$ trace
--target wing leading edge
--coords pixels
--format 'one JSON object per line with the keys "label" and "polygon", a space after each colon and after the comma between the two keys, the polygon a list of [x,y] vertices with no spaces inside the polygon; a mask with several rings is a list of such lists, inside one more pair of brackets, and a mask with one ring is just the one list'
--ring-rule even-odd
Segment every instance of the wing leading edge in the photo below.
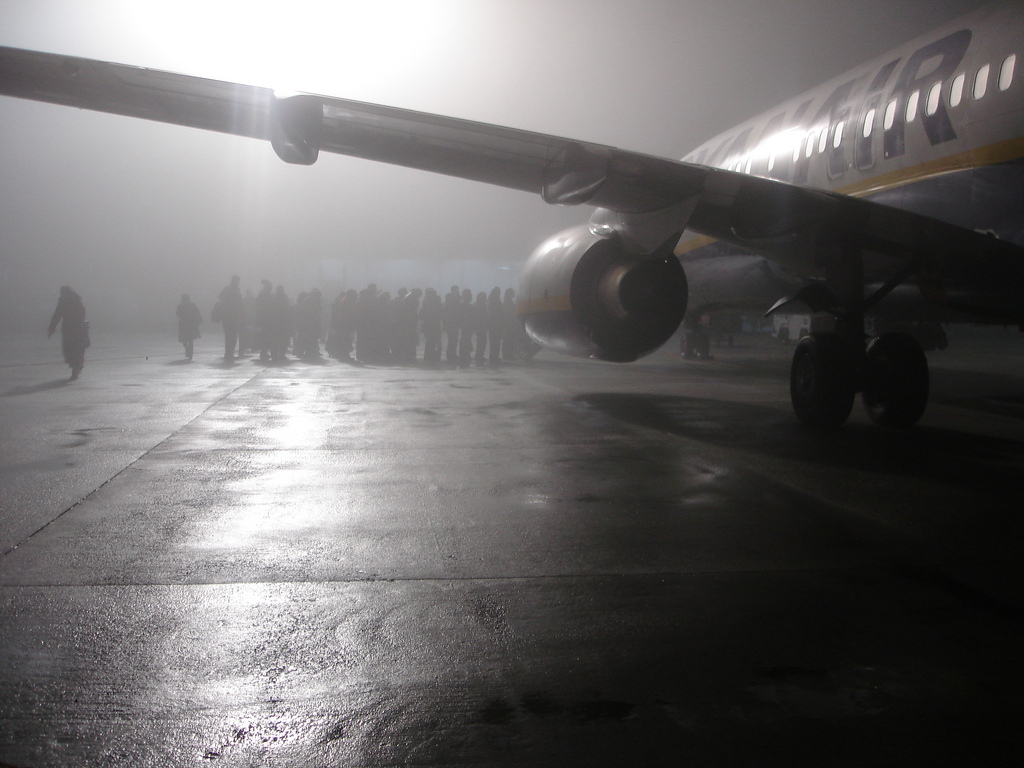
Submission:
{"label": "wing leading edge", "polygon": [[557,137],[406,110],[308,94],[277,96],[273,90],[106,62],[0,47],[0,94],[267,140],[285,161],[309,165],[324,151],[405,166],[538,194],[551,204],[591,204],[629,212],[656,210],[698,190],[702,174],[666,160]]}
{"label": "wing leading edge", "polygon": [[[1024,283],[1024,248],[930,218],[864,200],[714,168],[680,162],[559,137],[406,110],[308,94],[278,97],[273,90],[106,62],[2,47],[0,51],[0,94],[267,140],[285,161],[309,165],[324,151],[424,170],[538,194],[549,204],[593,206],[608,212],[603,218],[612,230],[649,219],[654,212],[668,212],[659,225],[667,235],[687,228],[764,255],[801,275],[815,275],[834,248],[852,248],[865,255],[867,273],[875,266],[883,273],[896,268],[913,271],[932,296],[982,318],[1024,322],[1020,288]],[[1003,286],[1004,294],[990,296],[980,305],[980,287]],[[970,271],[955,269],[969,254]]]}

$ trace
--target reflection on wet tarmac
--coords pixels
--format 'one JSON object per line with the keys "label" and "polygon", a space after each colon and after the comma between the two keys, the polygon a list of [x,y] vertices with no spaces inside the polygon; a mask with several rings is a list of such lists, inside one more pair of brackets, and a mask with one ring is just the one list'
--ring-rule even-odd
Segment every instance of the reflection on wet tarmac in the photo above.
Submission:
{"label": "reflection on wet tarmac", "polygon": [[[697,368],[666,354],[631,368],[545,360],[495,371],[295,365],[274,369],[110,362],[107,384],[79,388],[72,404],[61,389],[25,392],[19,413],[0,412],[3,479],[9,484],[0,585],[0,762],[16,765],[144,764],[311,765],[777,765],[894,762],[939,764],[997,763],[1014,749],[1021,715],[1021,520],[1013,481],[1024,465],[1024,440],[1007,435],[1006,416],[969,409],[971,429],[965,428],[958,380],[940,396],[920,430],[885,433],[858,419],[825,438],[799,428],[787,409],[786,358],[774,349],[737,349]],[[983,396],[1004,396],[1002,378]],[[4,379],[1,389],[33,385]]]}

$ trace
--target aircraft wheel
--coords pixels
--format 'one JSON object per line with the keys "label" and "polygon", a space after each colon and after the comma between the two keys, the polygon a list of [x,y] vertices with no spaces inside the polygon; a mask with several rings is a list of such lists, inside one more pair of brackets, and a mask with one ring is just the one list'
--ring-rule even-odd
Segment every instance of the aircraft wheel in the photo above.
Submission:
{"label": "aircraft wheel", "polygon": [[800,340],[794,354],[791,370],[791,400],[798,419],[809,426],[821,429],[836,429],[844,423],[852,410],[855,392],[852,353],[846,340],[838,333],[813,333]]}
{"label": "aircraft wheel", "polygon": [[929,391],[929,375],[927,361],[919,343],[911,336],[901,333],[886,333],[870,342],[867,351],[864,388],[862,398],[869,417],[879,425],[900,428],[909,428],[919,420],[926,407]]}

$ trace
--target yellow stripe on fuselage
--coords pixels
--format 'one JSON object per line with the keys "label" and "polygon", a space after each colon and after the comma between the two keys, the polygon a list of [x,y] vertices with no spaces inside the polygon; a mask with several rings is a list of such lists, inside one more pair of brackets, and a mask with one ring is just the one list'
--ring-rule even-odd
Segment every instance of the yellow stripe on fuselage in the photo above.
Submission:
{"label": "yellow stripe on fuselage", "polygon": [[[857,183],[831,190],[856,197],[861,197],[953,172],[973,169],[1021,159],[1024,155],[1024,137],[1016,137],[1005,141],[924,162],[912,167],[874,176]],[[696,236],[678,244],[674,252],[677,257],[714,243],[718,239],[710,236]]]}
{"label": "yellow stripe on fuselage", "polygon": [[972,169],[1020,159],[1024,154],[1024,137],[1016,137],[1005,141],[973,149],[954,155],[934,159],[909,168],[875,176],[858,183],[837,189],[836,191],[853,196],[863,196],[951,172]]}

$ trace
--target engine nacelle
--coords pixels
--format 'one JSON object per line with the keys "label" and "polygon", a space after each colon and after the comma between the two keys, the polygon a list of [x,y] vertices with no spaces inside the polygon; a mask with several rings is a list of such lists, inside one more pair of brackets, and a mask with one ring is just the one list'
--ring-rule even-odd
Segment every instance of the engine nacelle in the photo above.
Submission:
{"label": "engine nacelle", "polygon": [[683,319],[687,303],[687,281],[681,265],[672,252],[673,241],[650,256],[638,256],[627,253],[618,237],[603,238],[594,234],[584,225],[560,233],[542,244],[526,262],[521,276],[518,309],[528,334],[538,343],[561,353],[618,362],[629,362],[654,351],[671,337]]}

